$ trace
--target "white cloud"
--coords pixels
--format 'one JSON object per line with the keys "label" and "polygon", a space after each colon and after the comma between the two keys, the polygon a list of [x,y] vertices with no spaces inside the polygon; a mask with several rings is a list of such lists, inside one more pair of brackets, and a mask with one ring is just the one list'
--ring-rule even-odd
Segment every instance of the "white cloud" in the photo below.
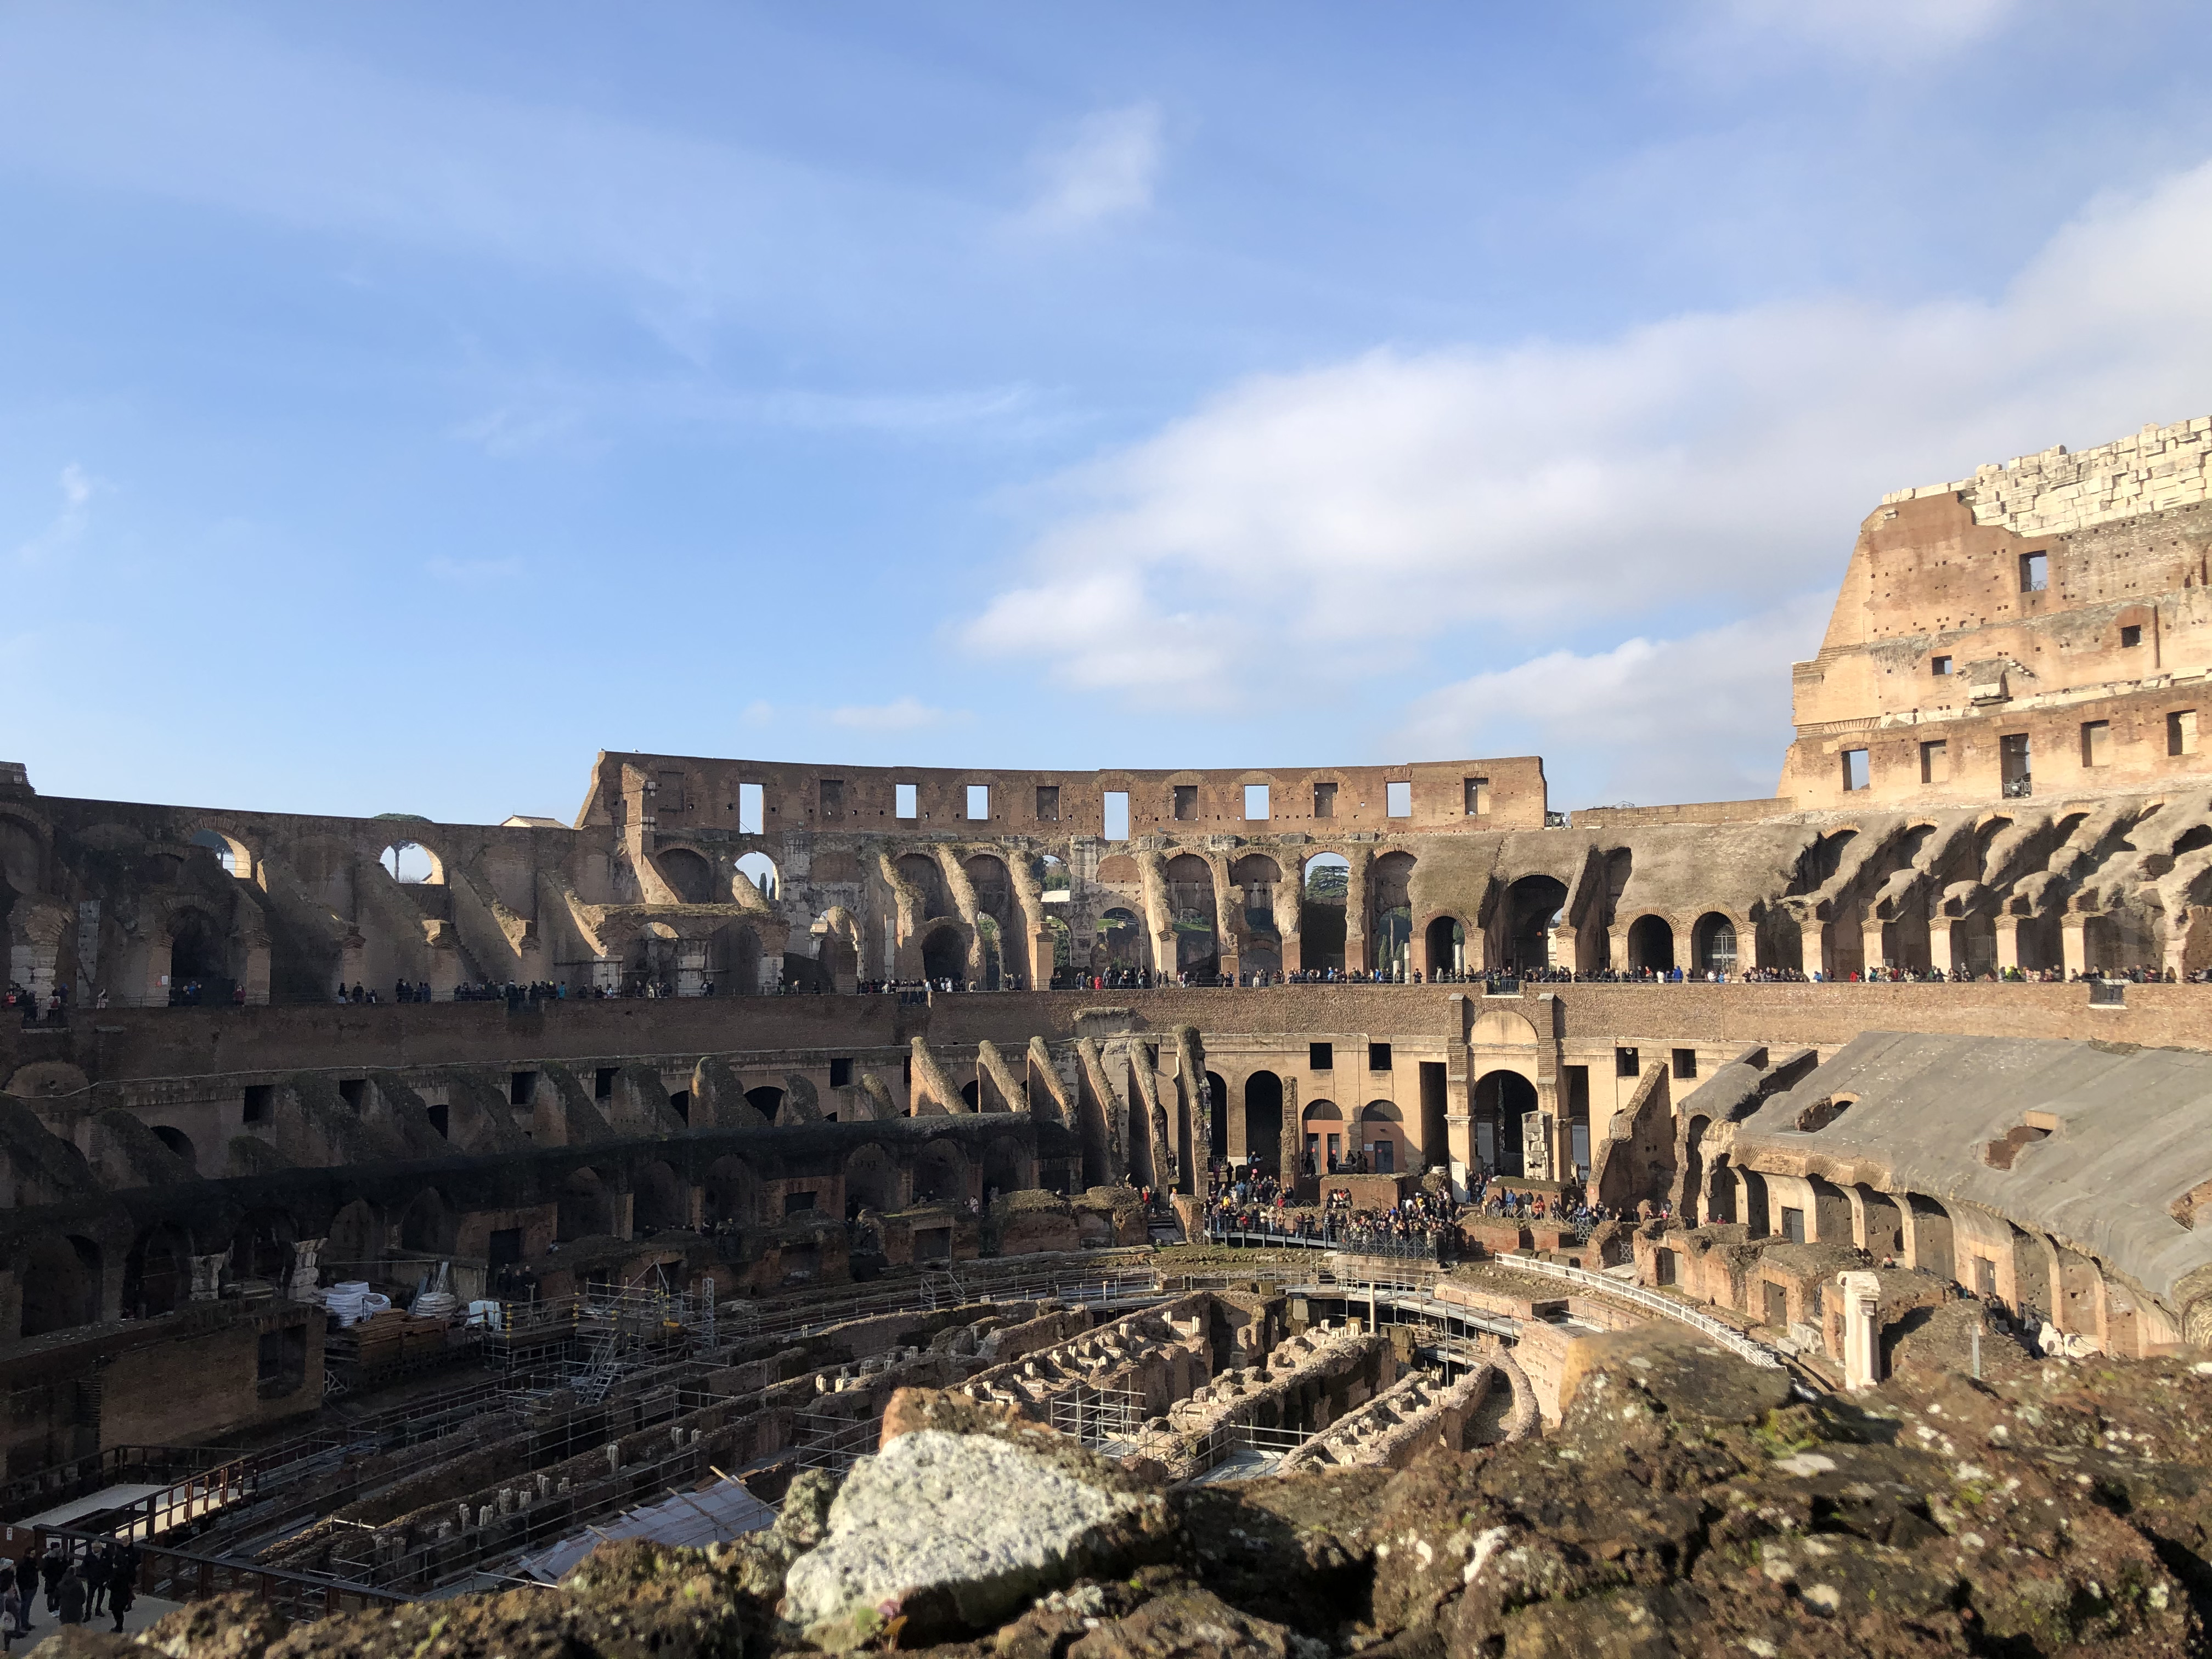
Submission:
{"label": "white cloud", "polygon": [[1554,800],[1571,805],[1601,805],[1591,792],[1645,804],[1771,794],[1790,733],[1789,660],[1808,657],[1817,647],[1832,599],[1826,591],[1796,597],[1772,611],[1672,641],[1633,637],[1609,649],[1583,654],[1559,649],[1440,688],[1417,699],[1389,744],[1394,753],[1433,756],[1534,752],[1545,755]]}
{"label": "white cloud", "polygon": [[2020,12],[2019,0],[1723,0],[1719,9],[1727,26],[1796,40],[1856,59],[1897,66],[1946,57],[2000,33]]}
{"label": "white cloud", "polygon": [[750,727],[765,727],[774,723],[776,713],[775,707],[764,700],[753,700],[740,711],[738,718],[741,723]]}
{"label": "white cloud", "polygon": [[73,462],[63,466],[56,480],[62,504],[53,518],[40,530],[17,544],[14,550],[15,562],[23,565],[40,565],[66,556],[80,543],[89,523],[91,502],[100,485],[79,464]]}
{"label": "white cloud", "polygon": [[440,580],[459,585],[482,585],[507,580],[520,575],[526,568],[523,559],[517,554],[499,558],[458,561],[438,556],[427,562],[425,570]]}
{"label": "white cloud", "polygon": [[1158,106],[1148,103],[1095,113],[1085,118],[1069,139],[1041,153],[1035,162],[1042,183],[1024,218],[1030,228],[1056,233],[1080,230],[1115,216],[1143,211],[1152,204],[1154,183],[1163,156],[1162,119]]}
{"label": "white cloud", "polygon": [[858,730],[881,732],[902,732],[928,727],[965,717],[936,708],[924,705],[910,695],[885,704],[872,706],[848,706],[832,709],[824,717],[830,724]]}
{"label": "white cloud", "polygon": [[[1588,343],[1534,340],[1505,350],[1391,351],[1237,385],[1163,431],[1055,483],[1056,514],[1031,543],[1025,571],[967,622],[963,642],[995,655],[1044,657],[1064,683],[1148,704],[1240,702],[1248,687],[1279,688],[1286,659],[1348,678],[1448,633],[1505,636],[1535,655],[1547,641],[1674,606],[1720,620],[1759,612],[1806,591],[1833,592],[1859,521],[1888,489],[1968,475],[1975,465],[2063,442],[2079,447],[2212,409],[2212,165],[2203,165],[2132,198],[2098,201],[2053,237],[2000,295],[1889,307],[1831,297],[1675,318]],[[1750,647],[1778,665],[1787,647],[1778,637]]]}

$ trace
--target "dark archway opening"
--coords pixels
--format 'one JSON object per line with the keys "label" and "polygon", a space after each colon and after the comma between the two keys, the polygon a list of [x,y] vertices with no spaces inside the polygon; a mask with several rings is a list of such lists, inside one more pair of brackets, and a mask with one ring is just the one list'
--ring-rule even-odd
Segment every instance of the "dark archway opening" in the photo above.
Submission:
{"label": "dark archway opening", "polygon": [[235,982],[230,975],[228,944],[219,937],[210,919],[197,912],[186,912],[172,918],[168,1000],[173,1006],[211,1005],[226,1006],[230,1002]]}
{"label": "dark archway opening", "polygon": [[1263,1173],[1281,1177],[1280,1154],[1284,1091],[1281,1078],[1270,1071],[1252,1073],[1244,1087],[1245,1133],[1248,1160]]}
{"label": "dark archway opening", "polygon": [[1538,1106],[1534,1085],[1517,1073],[1495,1070],[1479,1079],[1472,1097],[1478,1156],[1492,1174],[1518,1177],[1525,1174],[1525,1120]]}
{"label": "dark archway opening", "polygon": [[1717,973],[1733,975],[1735,972],[1738,955],[1738,935],[1733,921],[1723,914],[1709,913],[1699,918],[1693,928],[1692,951],[1696,970],[1702,974]]}
{"label": "dark archway opening", "polygon": [[939,927],[925,937],[922,947],[922,959],[925,975],[933,981],[950,980],[958,986],[965,983],[967,977],[967,954],[965,944],[958,932],[950,927]]}
{"label": "dark archway opening", "polygon": [[1674,935],[1671,926],[1662,917],[1649,915],[1639,917],[1631,926],[1627,939],[1629,967],[1635,969],[1668,972],[1675,966]]}
{"label": "dark archway opening", "polygon": [[100,1314],[101,1253],[97,1243],[78,1236],[46,1239],[33,1246],[21,1276],[21,1335],[27,1338],[95,1322]]}
{"label": "dark archway opening", "polygon": [[1527,876],[1515,882],[1510,890],[1508,963],[1515,972],[1530,972],[1551,966],[1554,930],[1561,924],[1569,892],[1564,884],[1553,877]]}
{"label": "dark archway opening", "polygon": [[1440,975],[1454,975],[1465,972],[1465,928],[1455,916],[1439,916],[1430,922],[1425,931],[1425,948],[1427,971],[1432,979]]}
{"label": "dark archway opening", "polygon": [[153,1229],[139,1238],[126,1259],[122,1305],[135,1317],[151,1319],[173,1311],[189,1299],[191,1268],[189,1240],[173,1225]]}

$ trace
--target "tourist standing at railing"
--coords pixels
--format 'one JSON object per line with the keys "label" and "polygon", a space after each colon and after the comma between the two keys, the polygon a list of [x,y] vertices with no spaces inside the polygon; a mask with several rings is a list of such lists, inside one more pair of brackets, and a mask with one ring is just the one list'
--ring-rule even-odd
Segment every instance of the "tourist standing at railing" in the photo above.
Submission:
{"label": "tourist standing at railing", "polygon": [[114,1620],[114,1631],[118,1633],[124,1632],[126,1617],[135,1601],[137,1576],[139,1562],[139,1553],[135,1544],[125,1543],[116,1553],[110,1569],[108,1585],[109,1607]]}

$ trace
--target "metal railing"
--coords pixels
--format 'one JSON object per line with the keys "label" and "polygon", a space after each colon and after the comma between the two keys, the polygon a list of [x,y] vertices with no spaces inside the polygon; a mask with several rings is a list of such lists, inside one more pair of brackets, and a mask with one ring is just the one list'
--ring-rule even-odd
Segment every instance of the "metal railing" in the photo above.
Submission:
{"label": "metal railing", "polygon": [[[404,1604],[415,1598],[362,1584],[259,1565],[244,1559],[202,1555],[156,1545],[141,1545],[136,1589],[139,1595],[177,1601],[197,1601],[236,1592],[248,1594],[289,1623],[311,1622],[337,1613]],[[106,1534],[63,1528],[40,1527],[34,1531],[33,1553],[43,1553],[48,1540],[61,1540],[70,1553],[113,1541]]]}
{"label": "metal railing", "polygon": [[1500,1259],[1502,1266],[1585,1286],[1595,1292],[1628,1302],[1694,1328],[1738,1357],[1762,1368],[1782,1369],[1782,1360],[1769,1348],[1718,1321],[1695,1311],[1677,1301],[1645,1288],[1584,1270],[1532,1257],[1516,1255]]}

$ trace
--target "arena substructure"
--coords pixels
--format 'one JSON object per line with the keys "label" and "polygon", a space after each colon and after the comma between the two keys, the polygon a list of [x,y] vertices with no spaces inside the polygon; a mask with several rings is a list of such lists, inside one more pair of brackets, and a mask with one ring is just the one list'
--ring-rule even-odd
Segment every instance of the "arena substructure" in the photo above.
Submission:
{"label": "arena substructure", "polygon": [[[1826,1449],[1759,1462],[1809,1480],[1856,1455],[1846,1400],[1869,1389],[2063,1389],[2068,1373],[2186,1391],[2212,1364],[2212,788],[2195,723],[2207,672],[2208,421],[2069,457],[2055,451],[1885,501],[1864,522],[1821,653],[1796,670],[1797,732],[1774,799],[1556,813],[1534,757],[1270,772],[944,773],[602,754],[574,820],[459,825],[55,799],[0,768],[0,887],[14,1018],[0,1024],[0,1517],[10,1555],[131,1546],[155,1601],[246,1593],[280,1622],[521,1583],[586,1585],[596,1543],[744,1539],[791,1610],[823,1596],[832,1489],[894,1479],[911,1437],[978,1467],[1048,1442],[1131,1515],[1164,1492],[1191,1518],[1293,1491],[1350,1504],[1444,1469],[1520,1468],[1554,1440],[1589,1469],[1612,1455],[1594,1390]],[[850,1646],[828,1619],[775,1641]]]}

